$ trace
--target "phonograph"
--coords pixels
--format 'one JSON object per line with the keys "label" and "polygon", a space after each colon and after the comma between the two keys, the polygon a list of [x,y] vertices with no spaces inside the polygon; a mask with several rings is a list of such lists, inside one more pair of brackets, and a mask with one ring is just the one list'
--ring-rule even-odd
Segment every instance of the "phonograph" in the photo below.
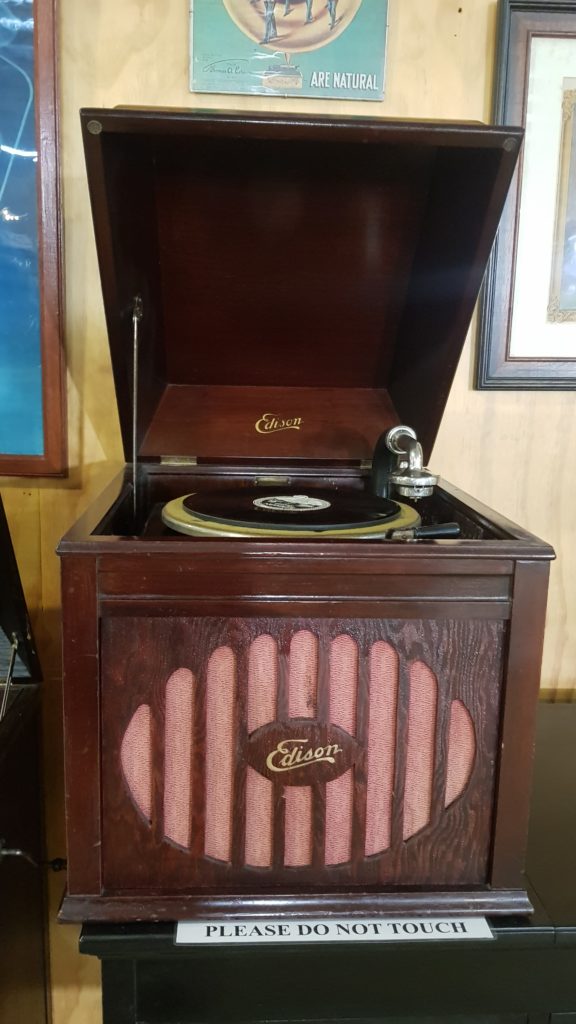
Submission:
{"label": "phonograph", "polygon": [[125,920],[240,915],[417,912],[524,912],[530,909],[522,874],[550,547],[438,478],[427,466],[521,144],[520,130],[477,125],[118,109],[83,111],[82,120],[94,224],[127,468],[62,540],[65,731],[69,878],[63,920]]}

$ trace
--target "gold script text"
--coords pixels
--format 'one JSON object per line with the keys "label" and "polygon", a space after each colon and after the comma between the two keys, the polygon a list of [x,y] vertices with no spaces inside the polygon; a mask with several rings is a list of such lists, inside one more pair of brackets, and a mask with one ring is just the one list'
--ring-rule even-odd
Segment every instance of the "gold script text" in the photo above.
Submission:
{"label": "gold script text", "polygon": [[283,772],[325,761],[334,764],[336,755],[343,752],[337,743],[304,750],[305,745],[310,741],[298,739],[288,740],[280,740],[277,747],[267,755],[266,764],[269,770],[275,772]]}
{"label": "gold script text", "polygon": [[271,413],[265,413],[255,424],[256,431],[260,433],[268,433],[291,429],[299,430],[302,423],[301,417],[296,417],[283,419]]}

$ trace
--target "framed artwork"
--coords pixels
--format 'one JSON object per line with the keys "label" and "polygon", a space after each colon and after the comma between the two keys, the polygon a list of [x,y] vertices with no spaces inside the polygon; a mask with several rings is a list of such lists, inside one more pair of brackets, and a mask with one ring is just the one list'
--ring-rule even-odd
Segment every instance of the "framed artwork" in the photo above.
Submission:
{"label": "framed artwork", "polygon": [[478,351],[477,388],[497,389],[576,389],[576,0],[500,0],[494,120],[497,124],[525,126],[524,148],[485,279],[482,299]]}
{"label": "framed artwork", "polygon": [[0,475],[62,475],[66,470],[65,411],[62,341],[60,214],[58,160],[55,25],[55,0],[0,0]]}
{"label": "framed artwork", "polygon": [[190,90],[196,92],[311,97],[320,99],[381,100],[384,90],[385,55],[388,0],[190,0]]}

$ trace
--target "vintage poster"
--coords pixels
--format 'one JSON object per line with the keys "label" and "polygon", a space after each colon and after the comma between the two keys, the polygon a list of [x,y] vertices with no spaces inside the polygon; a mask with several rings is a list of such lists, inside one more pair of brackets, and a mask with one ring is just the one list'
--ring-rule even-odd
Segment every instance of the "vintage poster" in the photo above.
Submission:
{"label": "vintage poster", "polygon": [[190,20],[191,48],[190,90],[194,92],[232,93],[358,100],[380,100],[384,92],[385,50],[388,0],[191,0]]}

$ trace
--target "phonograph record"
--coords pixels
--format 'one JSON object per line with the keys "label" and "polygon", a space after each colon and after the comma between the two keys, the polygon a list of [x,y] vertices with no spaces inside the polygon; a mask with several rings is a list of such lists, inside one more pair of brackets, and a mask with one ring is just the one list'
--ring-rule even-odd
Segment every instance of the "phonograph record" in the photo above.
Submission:
{"label": "phonograph record", "polygon": [[64,695],[69,876],[63,920],[125,920],[239,915],[419,912],[528,912],[522,873],[550,547],[435,476],[428,462],[521,145],[520,130],[476,125],[119,109],[83,111],[82,120],[94,225],[127,468],[63,539]]}

